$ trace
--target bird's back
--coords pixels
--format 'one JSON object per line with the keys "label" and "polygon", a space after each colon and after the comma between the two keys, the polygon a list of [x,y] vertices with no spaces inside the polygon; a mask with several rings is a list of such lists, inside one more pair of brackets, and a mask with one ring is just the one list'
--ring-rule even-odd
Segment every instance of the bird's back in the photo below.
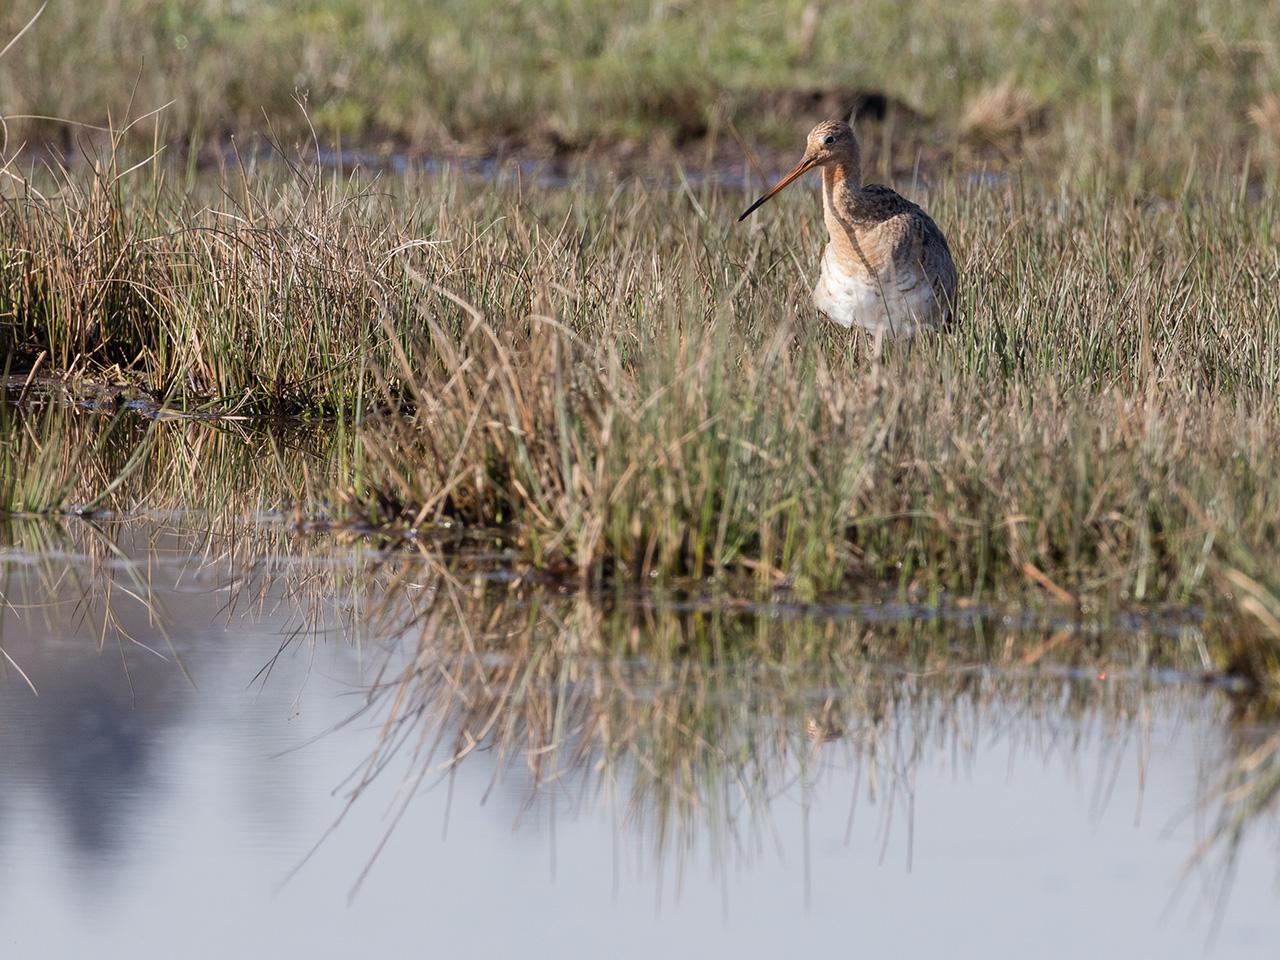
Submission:
{"label": "bird's back", "polygon": [[[949,304],[953,300],[957,283],[957,272],[945,236],[934,220],[924,209],[887,186],[872,184],[863,187],[860,192],[865,200],[860,206],[871,214],[866,223],[866,231],[874,234],[881,251],[883,265],[899,271],[921,268],[930,282],[944,288],[938,293],[945,293]],[[861,215],[853,221],[859,226],[858,233],[863,233]]]}

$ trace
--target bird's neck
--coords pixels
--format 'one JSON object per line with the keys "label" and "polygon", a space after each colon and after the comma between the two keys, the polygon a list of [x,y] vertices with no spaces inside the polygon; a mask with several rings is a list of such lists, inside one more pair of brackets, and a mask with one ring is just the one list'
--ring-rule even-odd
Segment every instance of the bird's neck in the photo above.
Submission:
{"label": "bird's neck", "polygon": [[860,262],[864,259],[858,248],[859,223],[864,219],[860,216],[863,206],[861,162],[857,155],[844,161],[824,166],[822,172],[824,218],[831,241],[841,261]]}
{"label": "bird's neck", "polygon": [[855,218],[861,202],[862,174],[860,157],[856,155],[838,163],[832,163],[822,168],[824,210],[828,216],[834,213],[845,219]]}

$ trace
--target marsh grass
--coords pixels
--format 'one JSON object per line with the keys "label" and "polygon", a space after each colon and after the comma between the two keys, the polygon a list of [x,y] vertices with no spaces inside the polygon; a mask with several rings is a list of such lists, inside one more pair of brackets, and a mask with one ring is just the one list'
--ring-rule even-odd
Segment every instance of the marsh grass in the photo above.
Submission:
{"label": "marsh grass", "polygon": [[1275,203],[1222,186],[1167,198],[1077,193],[1013,181],[1004,188],[911,185],[948,231],[966,277],[956,327],[869,361],[864,341],[824,325],[809,306],[808,287],[822,240],[812,198],[798,191],[750,228],[731,224],[745,194],[716,186],[585,185],[562,190],[430,176],[371,183],[305,168],[247,167],[175,187],[164,167],[110,161],[89,177],[59,172],[54,186],[28,181],[0,208],[0,317],[8,353],[18,365],[44,355],[52,371],[118,378],[176,408],[269,412],[295,420],[333,415],[361,423],[353,452],[318,474],[274,475],[311,514],[407,534],[433,524],[503,528],[531,562],[596,582],[749,572],[763,590],[784,587],[809,597],[862,584],[889,584],[909,597],[1036,595],[1073,605],[1160,602],[1214,603],[1233,569],[1266,586],[1280,540],[1276,431],[1280,374]]}
{"label": "marsh grass", "polygon": [[[535,563],[569,563],[587,580],[751,570],[764,588],[782,586],[813,596],[859,582],[890,583],[911,597],[978,596],[1026,586],[1064,602],[1201,601],[1216,595],[1210,575],[1224,558],[1268,556],[1276,544],[1277,313],[1270,283],[1277,266],[1272,211],[1228,197],[1189,196],[1161,206],[1074,200],[1039,192],[937,191],[929,204],[950,228],[968,275],[958,328],[869,363],[863,342],[825,328],[809,311],[806,273],[820,246],[810,201],[798,198],[757,231],[737,234],[727,225],[736,202],[711,190],[702,196],[619,191],[600,214],[579,205],[538,225],[520,216],[535,204],[527,195],[498,229],[465,240],[484,264],[522,264],[508,284],[457,269],[442,249],[422,274],[416,307],[424,333],[389,373],[413,403],[366,432],[367,484],[352,495],[376,522],[408,525],[447,519],[466,524],[512,524]],[[528,298],[513,317],[512,289]]]}
{"label": "marsh grass", "polygon": [[393,242],[384,235],[387,227],[357,214],[363,198],[358,185],[322,182],[318,173],[290,178],[262,191],[249,188],[250,171],[209,189],[208,205],[199,193],[166,183],[158,163],[127,171],[112,154],[87,178],[74,179],[61,170],[45,183],[49,195],[28,179],[0,209],[0,228],[5,238],[0,264],[5,303],[0,310],[0,346],[21,358],[43,354],[52,370],[70,376],[84,371],[144,373],[141,382],[157,399],[197,400],[224,413],[246,411],[357,413],[370,363],[386,362],[392,355],[380,324],[396,294],[381,284],[402,234]]}

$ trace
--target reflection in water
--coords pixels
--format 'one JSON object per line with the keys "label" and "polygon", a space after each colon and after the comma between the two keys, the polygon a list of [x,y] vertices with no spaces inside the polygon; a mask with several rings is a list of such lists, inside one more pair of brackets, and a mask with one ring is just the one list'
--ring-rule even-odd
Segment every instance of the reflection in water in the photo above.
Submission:
{"label": "reflection in water", "polygon": [[[553,594],[435,559],[300,542],[265,527],[246,539],[140,522],[99,524],[12,523],[2,529],[0,642],[6,659],[0,706],[0,818],[7,920],[31,910],[54,939],[25,941],[70,956],[111,929],[128,941],[128,922],[173,936],[206,923],[172,886],[230,898],[256,920],[239,924],[259,952],[307,941],[316,956],[356,936],[351,948],[404,945],[422,915],[489,956],[521,943],[521,923],[580,928],[583,955],[655,951],[651,930],[743,955],[778,951],[773,926],[795,947],[829,948],[849,910],[860,913],[859,943],[874,951],[948,949],[921,931],[903,932],[900,904],[934,911],[939,925],[964,926],[976,903],[949,885],[957,872],[1023,910],[1105,911],[1097,891],[1135,888],[1136,943],[1200,956],[1215,917],[1228,917],[1215,950],[1244,949],[1275,896],[1260,884],[1225,886],[1233,856],[1252,879],[1275,870],[1272,835],[1253,835],[1275,792],[1277,750],[1268,729],[1238,711],[1229,688],[1203,685],[1197,629],[1169,624],[1107,637],[1057,622],[1042,629],[970,611],[887,619],[875,608],[826,611]],[[90,924],[47,878],[22,893],[57,863],[109,909]],[[1127,942],[1110,920],[1092,942],[1063,938],[1058,955]],[[1198,919],[1170,934],[1158,921],[1170,900]],[[505,940],[486,928],[485,904],[500,904],[513,926]],[[999,955],[1013,940],[973,938],[973,955]],[[208,933],[220,956],[240,944],[223,924]],[[1225,890],[1246,914],[1246,923],[1214,911]],[[370,870],[349,914],[338,905]],[[1184,883],[1181,872],[1198,850],[1207,857]],[[1087,810],[1083,835],[1072,797]],[[1082,838],[1106,835],[1102,851]],[[999,937],[1021,929],[1012,916]]]}
{"label": "reflection in water", "polygon": [[[992,663],[986,651],[1002,650],[1013,664],[1033,638],[992,636],[982,620],[960,639],[946,623],[913,621],[874,625],[801,617],[781,621],[756,614],[633,617],[624,606],[607,615],[592,601],[545,606],[535,601],[483,599],[475,611],[443,588],[419,614],[420,636],[413,661],[395,678],[382,678],[368,705],[382,726],[382,739],[367,768],[376,773],[397,750],[409,750],[416,777],[438,776],[475,754],[487,757],[495,778],[518,783],[531,802],[557,797],[610,797],[630,828],[645,836],[655,863],[680,858],[699,844],[744,856],[755,847],[775,796],[818,777],[824,753],[837,750],[856,773],[862,800],[909,831],[916,768],[928,757],[946,756],[960,772],[991,737],[1067,763],[1081,750],[1105,764],[1148,734],[1152,715],[1175,719],[1186,695],[1157,681],[1100,679],[1104,672],[1070,663],[1034,676]],[[1131,638],[1128,663],[1150,660],[1147,640]]]}

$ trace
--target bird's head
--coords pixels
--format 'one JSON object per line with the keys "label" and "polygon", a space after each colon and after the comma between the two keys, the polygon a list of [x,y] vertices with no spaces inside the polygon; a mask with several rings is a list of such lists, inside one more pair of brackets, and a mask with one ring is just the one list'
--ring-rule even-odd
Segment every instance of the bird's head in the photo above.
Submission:
{"label": "bird's head", "polygon": [[810,170],[831,164],[839,164],[857,160],[859,156],[859,147],[852,128],[846,122],[829,120],[820,123],[811,130],[807,137],[805,152],[800,162],[743,212],[737,220],[740,222],[791,183]]}

